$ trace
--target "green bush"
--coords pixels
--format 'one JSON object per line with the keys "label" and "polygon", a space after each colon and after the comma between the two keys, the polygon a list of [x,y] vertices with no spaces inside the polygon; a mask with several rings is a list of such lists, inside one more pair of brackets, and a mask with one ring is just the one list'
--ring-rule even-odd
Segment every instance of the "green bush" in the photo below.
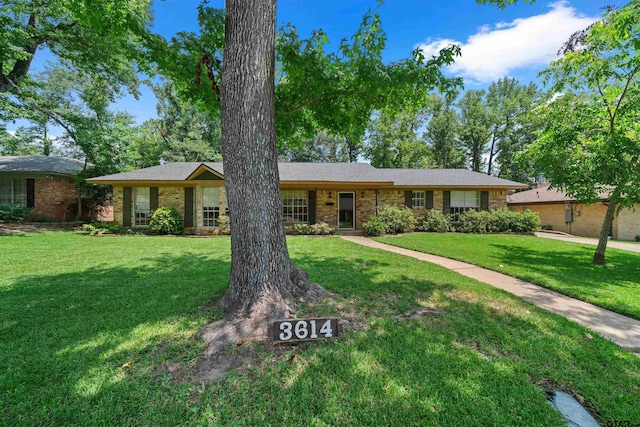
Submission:
{"label": "green bush", "polygon": [[441,233],[451,231],[450,216],[445,214],[439,210],[432,209],[425,212],[423,219],[423,223],[421,227],[421,231],[432,232],[437,232]]}
{"label": "green bush", "polygon": [[230,218],[229,216],[225,214],[221,214],[218,219],[218,234],[221,235],[230,235]]}
{"label": "green bush", "polygon": [[330,235],[335,233],[334,229],[326,223],[321,222],[313,224],[300,223],[294,224],[291,229],[293,234],[302,235]]}
{"label": "green bush", "polygon": [[635,240],[636,242],[640,242],[640,234],[639,234],[635,236]]}
{"label": "green bush", "polygon": [[385,232],[385,224],[379,216],[374,215],[362,224],[363,229],[367,235],[372,237],[377,236],[383,235]]}
{"label": "green bush", "polygon": [[160,207],[152,213],[149,225],[151,231],[163,235],[171,234],[173,235],[182,234],[184,226],[183,219],[179,212],[176,208]]}
{"label": "green bush", "polygon": [[108,234],[123,235],[134,234],[138,234],[138,233],[128,228],[124,228],[119,226],[114,222],[93,222],[88,224],[84,224],[82,227],[83,232],[92,236]]}
{"label": "green bush", "polygon": [[412,210],[408,208],[400,208],[391,205],[387,205],[378,210],[378,215],[385,225],[385,233],[390,234],[394,234],[412,232],[416,229],[417,221],[413,214]]}
{"label": "green bush", "polygon": [[0,206],[0,221],[23,222],[32,209],[27,208],[22,205],[21,201],[5,206]]}
{"label": "green bush", "polygon": [[501,209],[502,210],[481,211],[469,210],[460,215],[460,223],[458,230],[465,233],[502,233],[506,232],[519,233],[533,233],[541,228],[541,222],[538,213],[527,210],[523,212],[518,212]]}

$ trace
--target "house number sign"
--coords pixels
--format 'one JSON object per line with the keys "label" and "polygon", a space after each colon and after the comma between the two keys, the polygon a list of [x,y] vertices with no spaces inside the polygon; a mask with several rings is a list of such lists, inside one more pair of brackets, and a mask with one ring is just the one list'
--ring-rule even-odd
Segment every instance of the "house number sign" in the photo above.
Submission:
{"label": "house number sign", "polygon": [[338,319],[330,319],[323,318],[319,319],[296,319],[277,321],[272,322],[269,329],[269,335],[274,341],[278,342],[301,341],[323,339],[334,338],[338,336]]}

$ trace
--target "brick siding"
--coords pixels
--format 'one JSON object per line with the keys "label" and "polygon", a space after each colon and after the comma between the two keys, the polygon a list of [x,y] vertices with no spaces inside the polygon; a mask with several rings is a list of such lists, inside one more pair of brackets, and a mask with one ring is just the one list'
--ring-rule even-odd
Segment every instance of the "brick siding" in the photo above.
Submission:
{"label": "brick siding", "polygon": [[50,219],[60,221],[74,219],[74,216],[67,213],[68,206],[76,200],[75,189],[75,185],[72,180],[68,180],[56,178],[41,178],[34,181],[34,213],[46,219]]}

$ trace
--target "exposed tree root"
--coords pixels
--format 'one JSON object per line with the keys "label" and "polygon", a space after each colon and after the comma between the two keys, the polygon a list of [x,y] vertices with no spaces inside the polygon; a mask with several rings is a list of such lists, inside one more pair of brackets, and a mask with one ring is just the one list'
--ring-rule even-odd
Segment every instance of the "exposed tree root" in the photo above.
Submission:
{"label": "exposed tree root", "polygon": [[292,271],[291,284],[285,292],[270,290],[264,290],[252,304],[230,304],[224,297],[220,304],[224,308],[232,307],[225,318],[210,324],[200,331],[200,335],[208,344],[204,354],[204,359],[199,362],[196,367],[196,380],[207,382],[215,381],[223,377],[228,371],[242,366],[247,360],[237,353],[229,350],[251,342],[266,340],[269,322],[281,319],[293,318],[298,303],[311,303],[320,301],[333,295],[317,284],[308,281],[306,273],[296,268]]}

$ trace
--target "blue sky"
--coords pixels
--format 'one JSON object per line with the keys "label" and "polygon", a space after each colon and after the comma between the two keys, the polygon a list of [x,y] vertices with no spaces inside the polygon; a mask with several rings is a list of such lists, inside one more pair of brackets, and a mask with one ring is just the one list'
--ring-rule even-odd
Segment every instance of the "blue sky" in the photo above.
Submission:
{"label": "blue sky", "polygon": [[[537,73],[556,57],[557,51],[570,34],[585,27],[602,15],[603,0],[536,1],[532,6],[521,1],[502,10],[494,6],[479,5],[473,0],[387,0],[379,7],[376,0],[278,0],[278,27],[287,22],[295,25],[302,37],[308,36],[313,29],[322,28],[336,47],[342,38],[349,37],[356,31],[364,14],[371,8],[379,11],[387,39],[384,55],[385,61],[393,61],[409,56],[414,48],[419,47],[428,55],[451,43],[461,44],[462,56],[446,72],[464,77],[466,89],[486,88],[491,82],[506,76],[514,77],[524,84],[536,80]],[[180,31],[197,31],[197,12],[198,0],[155,0],[154,5],[155,19],[154,30],[168,38]],[[128,111],[140,122],[155,116],[155,99],[149,89],[143,87],[141,100],[136,101],[131,96],[120,100],[114,108]],[[223,8],[223,0],[211,0],[209,5]]]}

